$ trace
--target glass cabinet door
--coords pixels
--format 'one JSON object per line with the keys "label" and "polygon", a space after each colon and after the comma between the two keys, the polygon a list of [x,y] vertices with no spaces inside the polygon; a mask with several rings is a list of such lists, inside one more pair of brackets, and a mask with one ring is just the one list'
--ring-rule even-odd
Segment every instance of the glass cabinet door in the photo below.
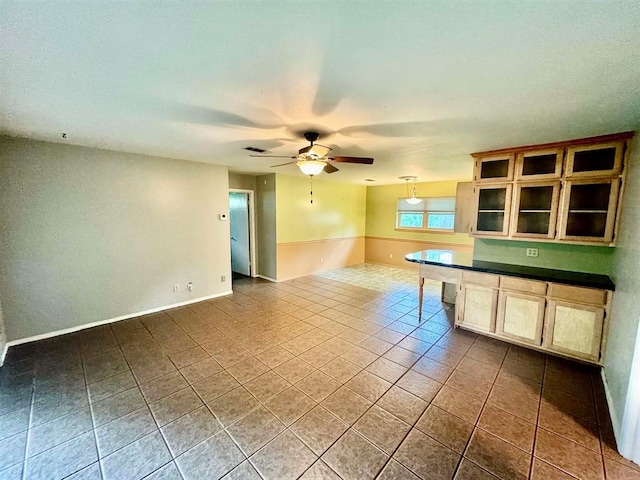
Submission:
{"label": "glass cabinet door", "polygon": [[560,179],[562,172],[564,149],[551,149],[549,150],[543,150],[524,152],[519,152],[516,158],[515,175],[517,180],[533,180]]}
{"label": "glass cabinet door", "polygon": [[509,154],[490,156],[476,159],[475,164],[474,180],[477,182],[488,182],[511,181],[513,178],[513,174],[515,159],[515,154]]}
{"label": "glass cabinet door", "polygon": [[578,180],[566,181],[562,199],[561,214],[558,239],[576,240],[611,243],[613,239],[615,216],[620,180],[616,179],[584,180]]}
{"label": "glass cabinet door", "polygon": [[517,184],[513,209],[514,218],[511,224],[511,235],[515,237],[544,238],[554,238],[556,229],[560,182],[554,182],[530,184]]}
{"label": "glass cabinet door", "polygon": [[494,236],[506,236],[508,233],[511,201],[512,184],[502,184],[500,185],[484,185],[476,187],[476,205],[478,206],[477,213],[472,231],[473,234],[484,234]]}
{"label": "glass cabinet door", "polygon": [[567,170],[565,176],[569,178],[583,177],[601,177],[620,174],[622,168],[624,149],[624,141],[599,144],[586,146],[572,147],[567,150]]}

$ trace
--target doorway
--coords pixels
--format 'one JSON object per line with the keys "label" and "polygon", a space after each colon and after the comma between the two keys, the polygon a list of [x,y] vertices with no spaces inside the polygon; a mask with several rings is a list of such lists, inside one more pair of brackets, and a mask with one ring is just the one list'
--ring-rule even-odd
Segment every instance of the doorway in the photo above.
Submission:
{"label": "doorway", "polygon": [[254,232],[255,224],[253,216],[253,191],[249,190],[239,190],[231,189],[229,193],[230,246],[231,252],[231,267],[233,280],[244,277],[253,277],[256,275],[255,268],[255,247]]}

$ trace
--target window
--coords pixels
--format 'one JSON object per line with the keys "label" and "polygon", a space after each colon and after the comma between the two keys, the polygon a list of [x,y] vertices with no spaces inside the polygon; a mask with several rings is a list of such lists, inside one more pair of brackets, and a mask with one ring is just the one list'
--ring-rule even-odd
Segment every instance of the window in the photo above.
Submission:
{"label": "window", "polygon": [[419,204],[409,204],[404,198],[398,199],[397,206],[396,228],[427,231],[429,230],[442,231],[453,231],[455,218],[455,197],[423,197]]}

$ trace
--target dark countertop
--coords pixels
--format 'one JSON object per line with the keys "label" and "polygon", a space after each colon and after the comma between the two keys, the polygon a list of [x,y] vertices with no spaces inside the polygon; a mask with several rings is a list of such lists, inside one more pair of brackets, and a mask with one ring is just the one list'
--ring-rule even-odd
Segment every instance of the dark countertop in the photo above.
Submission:
{"label": "dark countertop", "polygon": [[614,291],[615,286],[611,279],[605,275],[533,267],[476,260],[473,259],[471,254],[449,250],[425,250],[405,255],[405,259],[410,262],[421,264],[426,264],[511,276],[584,287],[596,288]]}

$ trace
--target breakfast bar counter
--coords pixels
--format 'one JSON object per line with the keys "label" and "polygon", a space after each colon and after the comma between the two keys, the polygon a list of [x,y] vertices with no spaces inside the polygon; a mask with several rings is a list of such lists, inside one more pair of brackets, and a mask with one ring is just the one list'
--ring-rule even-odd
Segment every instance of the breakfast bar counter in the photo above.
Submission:
{"label": "breakfast bar counter", "polygon": [[443,297],[446,284],[456,284],[456,326],[531,348],[594,363],[600,363],[609,319],[607,315],[615,285],[608,276],[604,275],[499,263],[474,259],[470,253],[450,250],[425,250],[405,255],[406,261],[419,264],[419,320],[422,316],[423,291],[425,278],[443,282]]}

